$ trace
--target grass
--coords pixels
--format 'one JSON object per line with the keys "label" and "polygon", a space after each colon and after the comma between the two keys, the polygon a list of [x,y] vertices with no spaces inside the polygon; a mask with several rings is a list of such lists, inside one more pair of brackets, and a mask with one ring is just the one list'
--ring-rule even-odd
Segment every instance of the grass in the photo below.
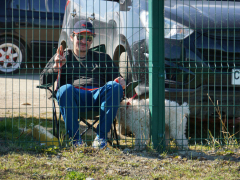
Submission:
{"label": "grass", "polygon": [[[34,125],[38,125],[39,124],[44,127],[52,133],[52,129],[53,123],[51,119],[39,118],[30,117],[28,118],[22,117],[6,118],[0,121],[0,142],[6,142],[26,144],[27,147],[33,143],[36,143],[32,136],[32,132],[27,132],[27,130],[32,129]],[[192,148],[195,147],[196,150],[200,150],[201,147],[201,151],[207,151],[215,148],[219,148],[219,149],[223,148],[223,145],[227,145],[226,148],[238,148],[239,144],[236,138],[235,139],[235,134],[233,135],[226,131],[222,131],[223,135],[223,138],[216,138],[212,135],[210,130],[208,130],[208,134],[209,138],[202,137],[202,139],[200,142],[195,140],[189,141]],[[67,137],[63,136],[66,134],[64,121],[60,121],[60,144],[65,147],[67,142],[71,141]],[[124,140],[119,141],[123,148],[127,147],[131,149],[134,145],[135,138],[129,138]],[[171,146],[167,147],[168,152],[173,153],[178,151],[177,145],[172,141],[170,141],[170,145]],[[91,145],[94,138],[94,134],[90,134],[92,135],[87,135],[82,138],[88,144],[86,145]],[[152,151],[154,146],[148,146],[148,151]],[[226,129],[224,125],[223,123],[223,130]],[[200,143],[201,146],[197,148],[197,147]],[[219,111],[216,112],[221,115]],[[114,140],[114,146],[116,143]],[[190,136],[192,135],[194,134],[190,134]]]}
{"label": "grass", "polygon": [[[203,144],[190,144],[188,151],[179,151],[178,147],[171,141],[170,147],[161,153],[156,152],[151,145],[144,151],[139,152],[131,150],[135,139],[131,139],[120,141],[125,146],[115,147],[109,146],[108,150],[101,151],[88,147],[75,147],[63,145],[62,147],[47,147],[41,146],[32,138],[32,134],[27,132],[26,129],[31,129],[33,125],[40,124],[50,130],[52,127],[52,121],[49,119],[44,119],[17,117],[19,118],[6,118],[0,122],[0,175],[1,179],[86,179],[88,176],[96,179],[240,179],[240,151],[239,144],[236,140],[233,135],[224,136],[225,144],[218,143],[219,139],[213,137],[209,130],[210,138]],[[65,134],[64,122],[61,120],[61,129],[62,135]],[[92,137],[85,136],[84,138],[90,146]],[[130,151],[125,153],[123,150],[126,146]],[[229,144],[230,140],[234,140],[234,145]]]}
{"label": "grass", "polygon": [[135,152],[124,154],[122,150],[109,147],[109,150],[96,150],[89,147],[83,147],[75,148],[70,147],[66,148],[55,149],[55,153],[52,153],[53,149],[46,150],[41,152],[37,151],[22,150],[18,151],[14,150],[8,152],[0,155],[0,174],[2,179],[86,179],[88,176],[96,179],[196,179],[240,179],[240,169],[239,162],[231,160],[227,160],[221,159],[216,156],[215,159],[202,160],[188,156],[182,156],[178,154],[170,154],[164,151],[164,156],[159,157],[159,153],[139,152]]}
{"label": "grass", "polygon": [[[0,122],[0,140],[2,141],[15,142],[13,143],[20,142],[25,142],[25,143],[34,141],[31,130],[32,130],[34,125],[38,125],[39,124],[51,131],[52,131],[52,120],[47,119],[43,119],[18,117],[19,118],[7,118],[1,121]],[[64,121],[60,123],[61,131],[65,131],[64,125]]]}
{"label": "grass", "polygon": [[197,144],[195,145],[200,145],[201,150],[218,149],[234,149],[239,148],[240,143],[239,145],[240,136],[239,131],[240,127],[240,123],[237,123],[227,126],[226,125],[228,121],[226,115],[222,114],[220,108],[219,104],[217,99],[216,105],[212,100],[211,97],[207,94],[209,98],[209,99],[215,107],[215,118],[210,119],[207,121],[203,121],[199,122],[194,119],[190,119],[188,125],[189,125],[188,129],[189,141],[190,145]]}
{"label": "grass", "polygon": [[[26,118],[22,116],[21,117],[5,118],[4,120],[0,121],[0,142],[2,142],[19,143],[27,147],[28,146],[32,146],[32,143],[39,144],[34,138],[33,140],[32,131],[26,132],[29,130],[33,129],[33,126],[40,124],[41,126],[45,127],[48,131],[52,133],[53,122],[51,119],[39,118],[32,117]],[[68,136],[65,136],[66,133],[64,121],[60,120],[60,145],[65,147],[67,143],[67,145],[71,143],[71,138],[70,140]],[[89,130],[90,133],[83,136],[82,138],[85,143],[89,146],[91,145],[93,140],[95,137],[95,133],[91,133],[91,130]],[[125,140],[121,140],[121,144],[127,146],[131,148],[134,144],[134,139],[127,139]],[[116,141],[113,141],[113,145],[116,145]]]}
{"label": "grass", "polygon": [[[33,142],[36,141],[34,140],[32,135],[32,131],[31,131],[35,125],[39,125],[39,124],[44,127],[50,132],[52,133],[53,129],[52,130],[53,125],[53,121],[50,119],[40,118],[36,118],[32,117],[28,118],[21,116],[22,117],[5,118],[4,120],[0,121],[0,142],[4,142],[19,143],[24,144],[27,146]],[[67,144],[63,142],[70,142],[71,140],[67,137],[64,135],[66,134],[65,125],[64,121],[60,121],[60,140],[62,145],[64,146]],[[84,134],[83,139],[88,145],[90,145],[93,139],[93,137],[89,135],[85,135]]]}
{"label": "grass", "polygon": [[[220,120],[221,128],[220,132],[222,136],[222,138],[215,138],[212,134],[210,130],[209,131],[209,136],[210,138],[206,140],[208,144],[208,146],[215,148],[225,148],[227,152],[228,151],[232,151],[230,150],[235,148],[239,148],[239,143],[235,135],[239,133],[239,131],[233,134],[231,134],[227,128],[225,123],[226,121],[226,116],[223,117],[219,107],[218,100],[217,101],[217,105],[215,108],[215,110],[218,116],[219,122]],[[214,103],[209,95],[209,98],[213,105],[214,105]],[[228,148],[232,148],[230,149]]]}

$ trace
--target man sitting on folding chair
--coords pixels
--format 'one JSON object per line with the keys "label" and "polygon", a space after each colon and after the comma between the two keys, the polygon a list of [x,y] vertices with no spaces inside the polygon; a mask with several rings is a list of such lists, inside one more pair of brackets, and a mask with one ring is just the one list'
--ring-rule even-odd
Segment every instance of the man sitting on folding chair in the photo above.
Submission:
{"label": "man sitting on folding chair", "polygon": [[75,145],[80,145],[83,143],[79,133],[79,112],[95,111],[100,112],[100,121],[97,128],[97,135],[94,141],[97,141],[100,149],[105,148],[107,144],[107,133],[110,131],[113,120],[117,113],[126,83],[115,66],[110,56],[104,53],[99,53],[89,50],[95,35],[94,29],[91,23],[84,20],[82,20],[75,23],[72,34],[71,33],[70,38],[73,43],[73,50],[67,50],[64,55],[62,46],[59,47],[55,56],[50,59],[40,76],[40,84],[53,83],[57,78],[57,92],[56,97],[60,107],[60,111],[63,117],[68,135],[73,139]]}

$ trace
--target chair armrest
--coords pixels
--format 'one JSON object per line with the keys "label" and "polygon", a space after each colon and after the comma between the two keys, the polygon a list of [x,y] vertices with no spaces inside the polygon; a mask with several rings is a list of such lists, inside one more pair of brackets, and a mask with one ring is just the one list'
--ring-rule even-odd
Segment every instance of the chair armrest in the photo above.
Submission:
{"label": "chair armrest", "polygon": [[54,86],[54,84],[53,83],[49,83],[47,84],[36,86],[36,88],[49,90],[52,94],[53,95],[49,98],[54,97],[54,93],[55,94],[53,90],[52,90],[49,88]]}
{"label": "chair armrest", "polygon": [[53,83],[49,83],[47,84],[36,86],[36,88],[45,89],[47,89],[53,86]]}

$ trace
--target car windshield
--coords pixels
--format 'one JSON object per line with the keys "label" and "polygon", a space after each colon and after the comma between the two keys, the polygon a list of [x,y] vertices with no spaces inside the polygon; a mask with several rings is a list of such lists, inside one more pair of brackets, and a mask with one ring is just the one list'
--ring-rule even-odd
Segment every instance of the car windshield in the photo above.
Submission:
{"label": "car windshield", "polygon": [[20,0],[12,0],[11,2],[11,6],[10,7],[14,9],[27,10],[29,10],[29,5],[28,1],[24,0],[18,1]]}

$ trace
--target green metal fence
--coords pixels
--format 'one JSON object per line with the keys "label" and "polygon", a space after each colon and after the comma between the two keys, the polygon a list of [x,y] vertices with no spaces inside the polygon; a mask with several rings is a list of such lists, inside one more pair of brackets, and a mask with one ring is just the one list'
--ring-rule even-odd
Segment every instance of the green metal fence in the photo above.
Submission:
{"label": "green metal fence", "polygon": [[[90,147],[98,133],[102,139],[109,140],[109,145],[124,148],[165,150],[170,149],[177,150],[215,147],[224,146],[237,146],[239,142],[239,80],[240,50],[238,45],[239,37],[239,22],[240,2],[236,0],[164,0],[47,0],[43,1],[19,0],[3,0],[0,9],[0,82],[2,95],[0,99],[0,144],[7,146],[13,143],[21,146],[34,147],[46,145],[71,146],[81,139]],[[61,46],[64,51],[63,55],[66,61],[60,71],[54,67],[61,65],[54,62],[56,53],[62,55],[57,49]],[[127,83],[135,82],[127,89],[121,90],[122,86],[115,85],[115,78],[121,75]],[[95,132],[92,128],[84,136],[80,135],[92,120],[96,119]],[[64,84],[71,84],[78,87],[69,91]],[[109,81],[111,82],[109,86],[111,90],[102,88]],[[118,136],[114,136],[114,129],[115,123]],[[99,119],[105,123],[97,125]],[[86,25],[83,20],[92,23]],[[114,86],[119,87],[115,92]],[[106,121],[109,114],[110,121]],[[110,134],[108,129],[113,129]]]}

